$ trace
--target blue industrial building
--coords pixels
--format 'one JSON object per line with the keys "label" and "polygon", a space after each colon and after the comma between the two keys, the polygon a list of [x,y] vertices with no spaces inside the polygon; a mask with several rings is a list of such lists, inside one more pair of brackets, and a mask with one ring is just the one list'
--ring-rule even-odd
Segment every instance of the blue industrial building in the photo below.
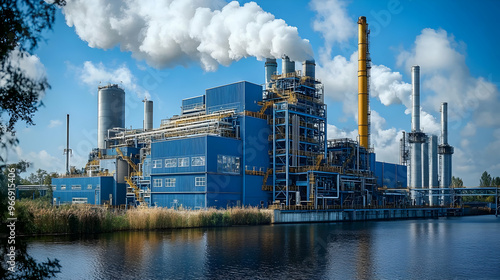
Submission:
{"label": "blue industrial building", "polygon": [[[204,94],[182,100],[181,114],[162,120],[158,129],[146,124],[152,119],[152,101],[145,101],[144,128],[128,129],[115,126],[123,121],[120,116],[112,115],[113,104],[107,104],[106,94],[113,94],[113,98],[125,98],[119,94],[120,87],[112,86],[100,88],[99,120],[100,146],[90,153],[88,163],[81,174],[53,179],[55,203],[126,204],[195,209],[211,207],[222,208],[247,205],[265,207],[275,204],[300,207],[316,207],[379,204],[385,201],[377,191],[377,187],[406,188],[406,166],[393,165],[375,162],[375,155],[372,150],[362,147],[355,141],[348,139],[327,140],[326,129],[326,105],[323,100],[323,85],[315,78],[314,61],[305,61],[303,71],[295,71],[294,64],[285,57],[282,62],[283,70],[281,75],[277,73],[276,59],[268,59],[266,63],[266,83],[264,88],[260,85],[244,81],[207,89]],[[113,121],[106,120],[111,114]]]}

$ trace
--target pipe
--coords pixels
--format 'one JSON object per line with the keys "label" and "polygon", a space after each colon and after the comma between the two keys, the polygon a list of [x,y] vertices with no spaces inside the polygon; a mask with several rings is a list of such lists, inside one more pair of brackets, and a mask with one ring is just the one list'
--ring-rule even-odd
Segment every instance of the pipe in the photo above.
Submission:
{"label": "pipe", "polygon": [[66,154],[66,174],[68,175],[70,174],[69,165],[69,156],[70,152],[69,145],[69,114],[67,114],[67,144],[65,152]]}
{"label": "pipe", "polygon": [[367,57],[368,46],[367,33],[367,28],[366,17],[362,16],[358,18],[358,90],[358,129],[360,140],[360,144],[367,149],[369,148],[368,107],[368,77],[367,66],[368,62]]}

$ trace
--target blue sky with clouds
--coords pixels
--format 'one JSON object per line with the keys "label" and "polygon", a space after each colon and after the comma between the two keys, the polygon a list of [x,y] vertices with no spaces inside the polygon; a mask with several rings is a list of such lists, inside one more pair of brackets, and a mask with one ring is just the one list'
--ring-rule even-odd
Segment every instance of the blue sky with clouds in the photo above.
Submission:
{"label": "blue sky with clouds", "polygon": [[217,0],[123,1],[82,1],[68,0],[68,5],[58,13],[54,29],[46,34],[46,41],[36,50],[35,55],[19,63],[33,75],[46,75],[52,87],[43,98],[44,105],[35,115],[35,126],[17,125],[17,135],[20,140],[19,146],[9,151],[8,160],[12,162],[23,159],[33,162],[35,169],[64,172],[65,118],[70,113],[72,165],[84,167],[90,149],[97,146],[97,85],[120,82],[126,91],[126,127],[142,127],[143,109],[142,99],[146,96],[154,101],[154,126],[158,128],[160,120],[180,113],[181,99],[203,94],[205,89],[224,84],[244,80],[259,84],[264,83],[264,64],[261,58],[286,53],[298,60],[313,54],[317,64],[316,75],[324,84],[328,110],[328,138],[353,137],[357,136],[357,17],[366,16],[371,32],[372,77],[371,81],[372,141],[379,161],[398,162],[398,146],[402,131],[410,130],[410,66],[421,65],[421,126],[426,133],[439,133],[439,107],[442,101],[449,104],[449,143],[456,148],[453,157],[453,175],[463,178],[466,186],[478,185],[480,174],[485,170],[495,176],[500,176],[500,116],[498,52],[500,33],[495,20],[500,4],[496,1],[346,1],[337,0],[289,1],[226,2]]}

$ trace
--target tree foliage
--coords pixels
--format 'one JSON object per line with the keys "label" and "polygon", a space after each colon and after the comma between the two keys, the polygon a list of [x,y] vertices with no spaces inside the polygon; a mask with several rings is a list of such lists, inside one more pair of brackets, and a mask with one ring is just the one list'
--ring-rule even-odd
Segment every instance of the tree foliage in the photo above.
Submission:
{"label": "tree foliage", "polygon": [[[50,86],[45,77],[38,78],[32,77],[22,69],[17,61],[27,55],[32,53],[42,39],[42,33],[46,30],[51,29],[54,22],[57,5],[65,5],[65,0],[54,0],[52,4],[38,0],[0,0],[0,116],[0,148],[5,150],[11,146],[15,145],[19,142],[14,136],[14,127],[18,120],[24,121],[28,125],[34,125],[33,116],[41,104],[40,97]],[[0,156],[0,168],[5,167],[4,163],[5,159]],[[13,137],[7,137],[9,133]]]}
{"label": "tree foliage", "polygon": [[[34,77],[21,68],[19,60],[33,52],[43,38],[43,32],[52,28],[54,22],[57,5],[65,5],[64,0],[54,0],[49,3],[42,0],[0,0],[0,150],[5,150],[18,143],[15,133],[14,126],[19,121],[23,121],[28,125],[34,125],[33,116],[41,104],[40,97],[50,86],[45,77]],[[5,219],[7,212],[7,171],[4,158],[0,156],[0,217],[2,217],[0,235],[0,279],[44,279],[52,277],[60,270],[59,260],[49,260],[39,263],[28,254],[26,245],[20,237],[16,239],[16,272],[9,271],[7,262],[8,258],[7,253],[11,246],[7,243]],[[21,161],[14,166],[18,174],[26,170],[29,164]],[[16,177],[16,184],[21,183]]]}
{"label": "tree foliage", "polygon": [[490,174],[486,171],[484,171],[481,176],[479,186],[482,187],[488,187],[492,185],[492,178]]}
{"label": "tree foliage", "polygon": [[458,188],[462,188],[464,186],[463,184],[463,180],[461,178],[452,176],[452,181],[451,183],[452,187]]}

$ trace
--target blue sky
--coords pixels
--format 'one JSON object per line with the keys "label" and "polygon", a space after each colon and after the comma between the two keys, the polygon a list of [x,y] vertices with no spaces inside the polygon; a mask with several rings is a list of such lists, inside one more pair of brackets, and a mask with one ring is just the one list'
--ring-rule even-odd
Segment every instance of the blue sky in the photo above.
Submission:
{"label": "blue sky", "polygon": [[[8,162],[24,159],[35,163],[33,169],[64,172],[65,118],[70,113],[70,146],[73,150],[71,165],[84,167],[90,149],[97,146],[97,88],[98,84],[121,83],[126,90],[126,127],[142,128],[143,108],[142,99],[147,96],[154,101],[154,127],[159,127],[160,120],[180,113],[181,99],[202,94],[206,88],[244,80],[259,84],[264,82],[264,63],[255,57],[287,50],[298,59],[312,51],[317,64],[317,77],[324,82],[328,112],[328,138],[355,137],[357,133],[357,22],[358,16],[366,16],[371,32],[372,79],[371,83],[372,141],[379,161],[398,162],[398,146],[402,131],[410,130],[410,66],[417,64],[421,66],[422,129],[428,133],[439,133],[439,107],[442,101],[449,104],[449,143],[456,148],[453,157],[453,175],[463,178],[466,185],[477,186],[481,172],[486,171],[500,177],[500,114],[498,110],[500,75],[497,51],[500,35],[495,19],[500,3],[493,1],[262,1],[242,7],[248,0],[230,4],[217,0],[165,1],[168,5],[159,5],[153,1],[128,1],[128,6],[115,1],[81,1],[69,0],[64,12],[58,12],[54,29],[46,33],[46,41],[35,52],[36,57],[22,63],[28,71],[46,75],[52,87],[43,98],[44,105],[35,115],[36,126],[16,125],[20,145],[8,152]],[[272,43],[285,32],[295,48],[276,44],[271,51],[265,42],[253,43],[250,35],[238,32],[240,26],[247,28],[251,26],[259,32],[265,29]],[[224,45],[230,35],[238,36],[237,42],[252,42],[245,50],[235,48],[217,53],[220,48],[216,43]],[[173,47],[165,42],[171,39],[179,43]],[[213,12],[223,9],[229,10],[229,4],[232,12]],[[193,11],[200,12],[193,21]],[[180,53],[178,46],[189,50]],[[200,5],[208,8],[195,10]],[[273,20],[272,16],[285,22]],[[201,41],[192,40],[193,35]],[[275,25],[265,25],[266,21]]]}

